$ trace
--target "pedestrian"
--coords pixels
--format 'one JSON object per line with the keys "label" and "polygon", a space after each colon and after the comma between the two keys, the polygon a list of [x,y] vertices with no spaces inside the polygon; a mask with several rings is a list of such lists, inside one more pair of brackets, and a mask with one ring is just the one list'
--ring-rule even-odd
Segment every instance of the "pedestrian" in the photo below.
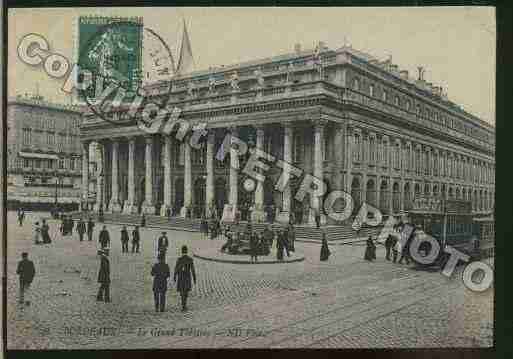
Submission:
{"label": "pedestrian", "polygon": [[93,222],[91,217],[90,216],[87,225],[87,230],[88,240],[91,241],[92,241],[93,234],[95,223]]}
{"label": "pedestrian", "polygon": [[102,249],[97,252],[100,257],[100,268],[98,274],[98,282],[100,285],[97,296],[97,301],[111,302],[110,295],[110,263],[108,259],[108,249]]}
{"label": "pedestrian", "polygon": [[316,210],[315,213],[315,218],[316,228],[320,228],[321,219],[320,215],[320,211],[318,210]]}
{"label": "pedestrian", "polygon": [[289,239],[288,228],[286,228],[282,230],[283,235],[282,238],[283,245],[287,256],[288,257],[290,257],[290,246]]}
{"label": "pedestrian", "polygon": [[399,249],[398,253],[401,253],[401,255],[398,262],[400,264],[402,264],[403,258],[408,266],[409,263],[409,259],[408,248],[409,248],[407,244],[406,245],[402,245],[399,240],[397,243],[399,243]]}
{"label": "pedestrian", "polygon": [[60,231],[62,236],[66,235],[65,234],[66,226],[65,218],[62,214],[61,219]]}
{"label": "pedestrian", "polygon": [[175,266],[174,275],[173,279],[177,286],[177,290],[180,294],[181,297],[182,311],[187,311],[187,300],[188,294],[191,289],[192,285],[191,280],[191,276],[195,285],[196,283],[196,275],[192,258],[187,255],[187,246],[183,245],[181,251],[182,255],[177,261]]}
{"label": "pedestrian", "polygon": [[133,254],[135,250],[136,253],[139,253],[140,245],[140,240],[139,227],[137,226],[136,225],[134,229],[132,232],[132,252]]}
{"label": "pedestrian", "polygon": [[83,240],[84,234],[86,231],[86,225],[82,218],[80,218],[77,224],[76,231],[77,231],[79,235],[79,239],[81,243]]}
{"label": "pedestrian", "polygon": [[73,230],[74,224],[74,223],[73,219],[71,215],[69,215],[68,218],[68,232],[71,236]]}
{"label": "pedestrian", "polygon": [[121,238],[122,249],[122,253],[128,253],[128,247],[129,237],[128,232],[125,225],[124,227],[123,225],[121,232]]}
{"label": "pedestrian", "polygon": [[39,223],[40,222],[36,222],[34,226],[34,240],[35,244],[40,244],[42,243],[41,238],[41,227]]}
{"label": "pedestrian", "polygon": [[259,241],[256,233],[254,232],[250,234],[250,242],[249,240],[250,250],[251,262],[257,262],[258,260],[258,253]]}
{"label": "pedestrian", "polygon": [[269,247],[272,247],[274,236],[274,234],[272,230],[270,225],[267,225],[263,232],[263,237]]}
{"label": "pedestrian", "polygon": [[99,241],[102,249],[106,249],[110,244],[110,236],[108,231],[107,230],[105,224],[99,234]]}
{"label": "pedestrian", "polygon": [[277,235],[277,244],[276,242],[277,250],[277,260],[282,261],[283,259],[283,254],[285,245],[284,242],[284,233],[282,229],[280,229]]}
{"label": "pedestrian", "polygon": [[371,236],[370,235],[366,241],[366,247],[364,257],[365,260],[372,261],[374,258],[373,250],[374,244]]}
{"label": "pedestrian", "polygon": [[49,226],[46,221],[45,219],[42,220],[41,233],[41,237],[42,243],[47,244],[51,243],[51,241],[49,233]]}
{"label": "pedestrian", "polygon": [[201,234],[202,232],[205,236],[205,238],[208,238],[208,223],[206,218],[203,214],[201,221],[200,228]]}
{"label": "pedestrian", "polygon": [[288,241],[289,251],[294,252],[295,250],[295,230],[293,225],[291,224],[293,223],[289,223],[289,227],[287,232],[288,236]]}
{"label": "pedestrian", "polygon": [[140,227],[145,227],[146,223],[146,221],[145,214],[143,213],[141,218],[141,222]]}
{"label": "pedestrian", "polygon": [[331,253],[329,249],[326,237],[326,235],[323,231],[322,235],[322,239],[320,255],[320,261],[327,261]]}
{"label": "pedestrian", "polygon": [[165,257],[169,244],[169,243],[166,232],[162,232],[161,236],[158,238],[157,247],[157,252],[158,250],[157,256],[164,255]]}
{"label": "pedestrian", "polygon": [[402,252],[402,246],[401,241],[396,239],[393,246],[392,250],[393,254],[393,263],[396,263],[397,261],[398,254]]}
{"label": "pedestrian", "polygon": [[18,211],[18,220],[20,228],[22,225],[23,227],[24,216],[25,218],[25,213],[23,209],[21,208],[19,208]]}
{"label": "pedestrian", "polygon": [[391,232],[389,233],[386,240],[385,241],[384,246],[385,244],[386,254],[386,260],[390,261],[391,260],[390,255],[390,253],[394,243],[394,239],[395,239]]}
{"label": "pedestrian", "polygon": [[31,305],[29,300],[25,301],[27,293],[29,290],[34,278],[36,273],[34,263],[28,259],[28,253],[24,251],[21,255],[22,259],[18,263],[16,272],[19,277],[19,283],[20,287],[19,292],[19,304]]}
{"label": "pedestrian", "polygon": [[167,281],[170,276],[170,270],[169,266],[165,261],[165,256],[162,255],[158,257],[158,263],[154,264],[151,271],[151,275],[153,276],[153,290],[154,294],[155,308],[156,312],[164,312],[165,308],[166,298],[167,285]]}

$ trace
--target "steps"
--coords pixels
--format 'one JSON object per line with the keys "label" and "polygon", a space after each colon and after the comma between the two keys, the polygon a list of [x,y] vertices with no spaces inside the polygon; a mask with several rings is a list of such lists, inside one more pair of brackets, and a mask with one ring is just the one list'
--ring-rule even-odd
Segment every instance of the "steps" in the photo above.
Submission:
{"label": "steps", "polygon": [[[305,240],[318,241],[322,240],[322,231],[326,232],[326,237],[328,241],[347,242],[353,241],[357,238],[360,238],[378,234],[383,226],[372,227],[364,226],[357,232],[352,229],[350,224],[326,226],[320,229],[314,227],[302,226],[295,226],[296,238]],[[146,226],[150,228],[160,228],[164,230],[178,230],[194,232],[200,231],[201,219],[195,219],[176,217],[171,218],[152,215],[146,215]],[[124,224],[129,226],[140,225],[142,216],[138,215],[131,215],[116,213],[104,213],[104,222],[109,223]],[[242,231],[246,228],[246,222],[242,222],[237,225],[233,224],[229,225],[231,230]],[[252,223],[252,228],[258,231],[263,231],[268,224],[264,223]],[[90,216],[96,223],[99,216],[95,213],[86,213],[82,216],[87,220]],[[72,215],[74,219],[81,218],[81,213],[75,211]],[[276,223],[271,225],[274,230],[283,227]]]}

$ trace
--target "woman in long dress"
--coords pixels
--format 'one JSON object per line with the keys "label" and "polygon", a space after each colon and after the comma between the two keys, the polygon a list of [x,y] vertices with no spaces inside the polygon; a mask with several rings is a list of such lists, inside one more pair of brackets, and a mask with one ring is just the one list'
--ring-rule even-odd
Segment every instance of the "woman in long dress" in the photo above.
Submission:
{"label": "woman in long dress", "polygon": [[366,247],[364,257],[365,260],[372,261],[374,258],[375,260],[375,253],[373,249],[374,245],[373,241],[371,236],[370,235],[366,241]]}
{"label": "woman in long dress", "polygon": [[323,261],[327,261],[331,253],[328,247],[326,236],[326,234],[324,233],[322,233],[322,241],[320,255],[320,260]]}
{"label": "woman in long dress", "polygon": [[283,261],[284,248],[285,244],[284,243],[284,233],[281,229],[277,236],[277,245],[276,243],[277,249],[277,260],[281,261],[282,259]]}

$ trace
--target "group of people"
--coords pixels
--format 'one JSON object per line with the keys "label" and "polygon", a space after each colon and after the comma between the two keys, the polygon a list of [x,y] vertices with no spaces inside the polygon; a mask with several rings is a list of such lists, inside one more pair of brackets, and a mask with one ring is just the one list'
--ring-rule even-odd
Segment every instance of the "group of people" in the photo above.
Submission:
{"label": "group of people", "polygon": [[[385,255],[385,259],[394,263],[402,264],[404,259],[407,265],[410,263],[411,257],[409,251],[409,245],[417,230],[414,229],[404,244],[399,239],[401,236],[404,228],[404,224],[398,224],[393,227],[393,231],[389,233],[384,243],[386,253]],[[364,256],[364,260],[372,261],[376,259],[376,246],[377,236],[369,236],[366,242],[366,246]]]}
{"label": "group of people", "polygon": [[41,223],[37,222],[35,223],[34,228],[34,243],[37,244],[47,244],[51,243],[51,240],[49,232],[49,226],[44,218],[43,220],[42,218]]}
{"label": "group of people", "polygon": [[281,227],[275,230],[269,225],[265,227],[263,231],[254,230],[250,222],[248,223],[243,231],[232,230],[228,225],[224,230],[224,234],[227,240],[225,244],[221,247],[221,252],[227,252],[231,254],[240,254],[239,252],[245,250],[249,252],[251,262],[257,262],[259,255],[268,255],[276,238],[276,256],[279,261],[283,260],[284,252],[290,258],[290,252],[294,252],[295,248],[295,228],[290,224],[286,228]]}

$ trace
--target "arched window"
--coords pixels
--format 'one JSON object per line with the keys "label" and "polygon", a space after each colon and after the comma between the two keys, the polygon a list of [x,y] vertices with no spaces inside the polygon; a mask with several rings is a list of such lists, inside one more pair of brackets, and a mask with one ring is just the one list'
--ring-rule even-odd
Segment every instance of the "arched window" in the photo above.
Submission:
{"label": "arched window", "polygon": [[395,106],[399,106],[400,105],[400,101],[399,96],[395,96],[394,101]]}
{"label": "arched window", "polygon": [[387,101],[388,99],[388,94],[386,90],[383,90],[382,95],[382,99],[383,101]]}
{"label": "arched window", "polygon": [[408,100],[406,100],[406,110],[409,110],[407,111],[411,110],[411,102],[408,98]]}

